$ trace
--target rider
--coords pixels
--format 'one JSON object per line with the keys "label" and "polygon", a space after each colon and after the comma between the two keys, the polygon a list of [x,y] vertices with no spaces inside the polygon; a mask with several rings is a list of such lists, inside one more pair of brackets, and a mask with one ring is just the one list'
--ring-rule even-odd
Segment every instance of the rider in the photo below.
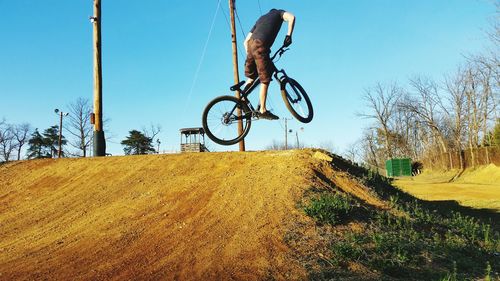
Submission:
{"label": "rider", "polygon": [[259,117],[263,119],[275,120],[280,118],[266,109],[266,101],[268,89],[272,74],[274,70],[273,63],[270,58],[270,49],[274,42],[281,28],[283,21],[288,22],[288,31],[283,44],[287,48],[292,42],[292,35],[295,23],[295,16],[289,12],[283,10],[271,9],[268,13],[260,17],[257,21],[255,25],[245,39],[244,44],[247,55],[245,66],[245,76],[249,78],[246,82],[245,87],[249,87],[258,76],[261,82],[260,95],[260,112]]}

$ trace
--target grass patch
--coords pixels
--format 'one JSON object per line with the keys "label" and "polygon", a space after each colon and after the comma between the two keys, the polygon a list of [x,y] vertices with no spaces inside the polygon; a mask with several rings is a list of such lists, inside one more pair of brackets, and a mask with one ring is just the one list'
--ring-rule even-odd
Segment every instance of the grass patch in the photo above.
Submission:
{"label": "grass patch", "polygon": [[[304,209],[305,213],[316,220],[322,227],[337,227],[331,236],[326,237],[330,242],[330,260],[333,268],[324,269],[329,272],[336,271],[341,274],[348,270],[350,264],[357,263],[371,271],[381,275],[381,279],[406,280],[499,280],[500,260],[500,234],[493,230],[490,224],[457,211],[444,212],[429,208],[416,199],[399,195],[387,189],[391,188],[389,180],[374,173],[367,173],[361,180],[374,189],[381,198],[385,198],[392,210],[371,209],[363,219],[355,215],[356,209],[352,207],[355,201],[349,196],[325,192],[311,199]],[[355,218],[365,228],[358,233],[352,233],[341,225]]]}
{"label": "grass patch", "polygon": [[307,215],[316,219],[318,223],[322,224],[326,224],[335,225],[340,223],[344,221],[349,213],[352,209],[353,201],[349,196],[341,194],[334,193],[334,194],[327,193],[323,193],[318,197],[312,198],[310,202],[304,209]]}

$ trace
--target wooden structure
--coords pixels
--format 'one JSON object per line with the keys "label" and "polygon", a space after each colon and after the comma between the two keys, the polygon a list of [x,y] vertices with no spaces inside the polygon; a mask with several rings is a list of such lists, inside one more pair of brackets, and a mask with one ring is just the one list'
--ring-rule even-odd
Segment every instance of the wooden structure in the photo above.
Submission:
{"label": "wooden structure", "polygon": [[180,129],[181,137],[181,152],[209,152],[205,145],[205,133],[203,128],[186,128]]}

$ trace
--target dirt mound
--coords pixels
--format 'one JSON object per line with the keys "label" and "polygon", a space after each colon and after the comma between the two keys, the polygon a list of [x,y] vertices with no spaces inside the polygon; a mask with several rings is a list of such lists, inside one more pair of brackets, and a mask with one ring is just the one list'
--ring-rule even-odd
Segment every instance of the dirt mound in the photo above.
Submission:
{"label": "dirt mound", "polygon": [[83,159],[39,160],[19,162],[0,166],[0,279],[62,280],[87,279],[95,280],[110,279],[118,280],[131,279],[233,280],[278,279],[285,280],[306,278],[307,272],[283,237],[298,224],[314,226],[297,205],[305,192],[313,187],[344,187],[346,191],[374,206],[384,205],[362,186],[350,181],[347,174],[335,173],[326,161],[313,157],[313,150],[278,152],[219,153],[115,157]]}
{"label": "dirt mound", "polygon": [[487,209],[500,213],[500,168],[491,163],[490,165],[481,166],[474,169],[469,168],[462,172],[457,170],[449,171],[441,173],[431,171],[427,171],[420,175],[415,177],[400,178],[394,182],[401,189],[421,199],[433,201],[454,200],[460,203],[461,205],[478,209]]}
{"label": "dirt mound", "polygon": [[500,181],[500,167],[493,164],[486,165],[475,168],[470,168],[465,170],[463,174],[455,181],[461,183],[485,184],[498,184]]}

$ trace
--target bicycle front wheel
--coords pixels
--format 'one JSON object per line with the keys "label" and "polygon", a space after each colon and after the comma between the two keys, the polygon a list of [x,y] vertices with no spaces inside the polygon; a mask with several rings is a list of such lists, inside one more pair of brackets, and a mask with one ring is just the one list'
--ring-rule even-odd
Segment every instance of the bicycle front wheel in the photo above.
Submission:
{"label": "bicycle front wheel", "polygon": [[302,87],[298,82],[291,78],[285,78],[281,83],[281,89],[282,97],[286,106],[293,116],[298,120],[303,123],[308,123],[312,121],[313,117],[313,108],[310,100],[305,91]]}
{"label": "bicycle front wheel", "polygon": [[[237,143],[243,139],[249,132],[251,124],[251,112],[247,105],[242,102],[235,97],[231,96],[220,96],[211,101],[206,107],[203,113],[202,120],[202,124],[206,134],[213,141],[222,145],[232,145]],[[240,119],[243,127],[241,133],[239,132],[238,125]]]}

